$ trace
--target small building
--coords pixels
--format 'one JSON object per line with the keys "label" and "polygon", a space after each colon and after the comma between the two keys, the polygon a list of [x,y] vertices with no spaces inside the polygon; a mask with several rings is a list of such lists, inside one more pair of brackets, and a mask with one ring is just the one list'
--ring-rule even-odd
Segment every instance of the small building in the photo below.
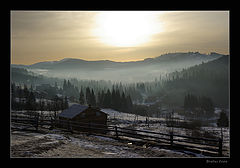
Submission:
{"label": "small building", "polygon": [[102,132],[101,128],[107,129],[107,114],[103,112],[98,108],[94,108],[90,106],[86,106],[78,104],[73,104],[73,105],[63,111],[63,112],[58,114],[59,122],[59,124],[58,125],[64,128],[70,129],[72,130],[85,131],[90,132],[88,131],[95,132]]}

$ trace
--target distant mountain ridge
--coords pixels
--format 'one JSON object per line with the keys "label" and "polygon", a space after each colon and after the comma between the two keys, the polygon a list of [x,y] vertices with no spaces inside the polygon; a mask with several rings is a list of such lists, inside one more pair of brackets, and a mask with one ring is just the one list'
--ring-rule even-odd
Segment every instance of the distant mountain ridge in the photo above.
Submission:
{"label": "distant mountain ridge", "polygon": [[139,61],[122,62],[118,62],[107,60],[87,61],[87,60],[72,58],[65,58],[59,61],[48,61],[40,62],[30,65],[22,65],[12,64],[13,67],[29,68],[50,69],[59,69],[68,68],[72,69],[79,68],[94,68],[94,66],[101,68],[107,68],[123,66],[123,67],[130,66],[139,66],[153,64],[176,62],[186,62],[193,61],[197,63],[201,63],[203,61],[208,61],[219,58],[220,57],[224,55],[216,53],[213,52],[209,54],[202,54],[198,52],[194,52],[182,53],[178,52],[180,53],[169,53],[153,58],[147,58],[143,60]]}
{"label": "distant mountain ridge", "polygon": [[143,60],[139,61],[121,62],[116,62],[108,60],[91,61],[87,61],[82,59],[71,58],[67,58],[57,61],[41,62],[26,66],[22,65],[10,65],[13,67],[20,68],[24,68],[37,74],[45,75],[49,77],[70,78],[82,79],[93,80],[107,80],[127,82],[148,81],[154,80],[154,79],[159,77],[160,73],[162,75],[176,71],[196,65],[204,63],[218,59],[224,55],[216,53],[204,54],[197,52],[189,52],[185,53],[169,53],[153,58],[147,58]]}

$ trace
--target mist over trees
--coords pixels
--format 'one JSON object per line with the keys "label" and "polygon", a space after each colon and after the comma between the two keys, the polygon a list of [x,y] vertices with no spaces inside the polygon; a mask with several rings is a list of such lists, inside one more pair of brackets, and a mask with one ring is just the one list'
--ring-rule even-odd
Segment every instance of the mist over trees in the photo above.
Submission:
{"label": "mist over trees", "polygon": [[[161,74],[152,81],[125,83],[115,81],[97,80],[79,80],[75,78],[69,78],[63,79],[46,77],[42,75],[38,75],[21,68],[12,68],[12,74],[11,99],[13,108],[29,109],[45,107],[62,109],[67,106],[60,105],[60,102],[73,102],[86,105],[96,106],[102,108],[110,108],[124,112],[130,112],[135,114],[150,115],[159,114],[159,103],[166,106],[170,105],[178,107],[182,107],[187,111],[195,111],[196,114],[208,116],[207,115],[212,115],[214,107],[229,108],[229,56],[222,56],[221,58],[187,68],[169,73]],[[42,100],[47,99],[53,101],[58,102],[56,106],[52,107],[51,103],[43,102],[39,104],[39,100]],[[38,103],[37,105],[34,105],[34,101]],[[56,97],[57,96],[61,100],[57,100]]]}

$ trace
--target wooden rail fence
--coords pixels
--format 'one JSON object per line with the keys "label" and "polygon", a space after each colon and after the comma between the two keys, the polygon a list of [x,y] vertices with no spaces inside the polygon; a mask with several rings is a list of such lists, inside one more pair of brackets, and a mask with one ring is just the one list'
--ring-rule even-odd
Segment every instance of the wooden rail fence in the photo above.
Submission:
{"label": "wooden rail fence", "polygon": [[168,133],[155,132],[151,131],[141,130],[134,129],[108,125],[109,126],[99,124],[89,123],[83,123],[74,121],[55,119],[39,119],[39,115],[29,118],[31,117],[12,115],[11,118],[11,122],[16,123],[25,124],[29,125],[26,128],[34,127],[37,132],[39,127],[46,126],[51,129],[52,128],[63,128],[68,131],[78,131],[80,130],[75,128],[87,129],[87,133],[93,133],[97,130],[99,132],[104,132],[104,134],[108,133],[112,135],[117,139],[123,138],[127,138],[133,140],[142,140],[146,142],[158,144],[164,144],[171,148],[175,148],[194,149],[209,152],[216,156],[223,156],[222,151],[223,153],[223,141],[221,138],[215,139],[204,138],[187,136],[183,135],[173,134],[172,132]]}

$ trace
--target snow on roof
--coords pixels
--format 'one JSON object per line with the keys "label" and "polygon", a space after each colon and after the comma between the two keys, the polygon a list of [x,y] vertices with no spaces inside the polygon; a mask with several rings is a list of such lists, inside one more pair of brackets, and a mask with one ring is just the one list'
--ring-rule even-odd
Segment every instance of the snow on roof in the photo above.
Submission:
{"label": "snow on roof", "polygon": [[70,108],[64,110],[62,113],[58,114],[59,117],[69,118],[71,119],[80,113],[84,111],[89,107],[87,106],[86,106],[78,104],[73,104],[73,105],[69,107]]}

